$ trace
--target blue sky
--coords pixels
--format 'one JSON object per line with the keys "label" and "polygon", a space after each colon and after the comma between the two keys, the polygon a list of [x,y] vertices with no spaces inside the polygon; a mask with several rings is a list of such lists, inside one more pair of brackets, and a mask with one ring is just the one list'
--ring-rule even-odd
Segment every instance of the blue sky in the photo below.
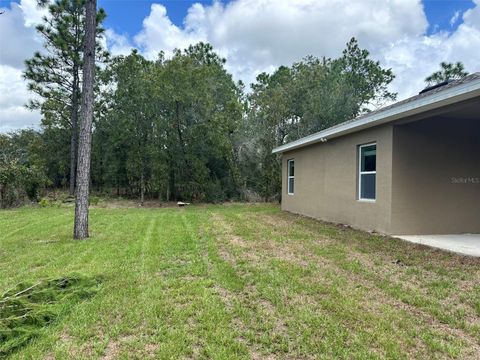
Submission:
{"label": "blue sky", "polygon": [[469,0],[423,0],[424,9],[429,23],[428,33],[430,34],[439,30],[446,30],[448,31],[455,30],[461,22],[461,18],[452,25],[450,23],[451,19],[454,17],[456,12],[462,13],[469,9],[474,7],[473,1]]}
{"label": "blue sky", "polygon": [[[201,3],[207,5],[213,2],[209,0],[200,0],[196,1],[186,0],[153,1],[149,0],[98,0],[98,5],[104,8],[108,15],[105,25],[112,28],[119,33],[128,34],[132,36],[141,30],[143,19],[149,14],[152,3],[161,3],[166,7],[168,15],[172,22],[178,26],[183,26],[183,21],[191,5],[195,3]],[[423,3],[425,11],[429,24],[427,33],[430,34],[441,30],[450,31],[455,30],[461,22],[461,17],[452,26],[450,23],[456,12],[462,13],[468,9],[473,8],[474,4],[472,0],[424,0]],[[221,1],[225,4],[229,1]]]}
{"label": "blue sky", "polygon": [[188,10],[194,3],[211,4],[211,0],[197,0],[199,1],[183,0],[155,1],[145,0],[97,0],[98,6],[103,7],[106,11],[108,16],[105,23],[106,27],[111,27],[117,32],[133,35],[141,31],[143,19],[149,14],[152,3],[162,3],[167,9],[167,13],[173,23],[181,27]]}

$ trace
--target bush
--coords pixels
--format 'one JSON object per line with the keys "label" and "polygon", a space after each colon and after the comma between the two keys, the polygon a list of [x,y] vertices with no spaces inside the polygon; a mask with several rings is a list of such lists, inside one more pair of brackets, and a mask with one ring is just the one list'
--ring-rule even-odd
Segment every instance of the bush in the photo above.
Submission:
{"label": "bush", "polygon": [[89,199],[89,204],[92,205],[98,205],[99,201],[100,203],[101,198],[97,196],[90,196]]}
{"label": "bush", "polygon": [[225,201],[226,197],[226,195],[221,183],[219,180],[212,180],[206,184],[205,189],[204,201],[212,203],[219,203]]}
{"label": "bush", "polygon": [[48,182],[48,180],[43,173],[35,167],[29,167],[21,164],[15,161],[6,162],[0,163],[0,208],[12,207],[21,205],[26,199],[35,200],[38,198],[41,190],[45,187]]}
{"label": "bush", "polygon": [[38,205],[43,208],[51,206],[51,202],[50,200],[46,198],[41,198],[38,204]]}
{"label": "bush", "polygon": [[68,194],[64,193],[62,193],[58,196],[58,200],[62,203],[68,202],[69,198]]}

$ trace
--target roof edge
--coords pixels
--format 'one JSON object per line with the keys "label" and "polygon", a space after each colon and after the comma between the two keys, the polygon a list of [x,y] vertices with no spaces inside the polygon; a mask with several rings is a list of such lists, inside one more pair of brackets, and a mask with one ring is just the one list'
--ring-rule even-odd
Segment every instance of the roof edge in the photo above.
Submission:
{"label": "roof edge", "polygon": [[376,112],[371,115],[367,115],[357,120],[352,120],[299,139],[272,149],[272,153],[281,153],[325,141],[332,138],[344,135],[380,125],[407,117],[462,101],[470,99],[480,95],[480,79],[476,79],[467,83],[461,84],[453,87],[393,108],[382,111]]}

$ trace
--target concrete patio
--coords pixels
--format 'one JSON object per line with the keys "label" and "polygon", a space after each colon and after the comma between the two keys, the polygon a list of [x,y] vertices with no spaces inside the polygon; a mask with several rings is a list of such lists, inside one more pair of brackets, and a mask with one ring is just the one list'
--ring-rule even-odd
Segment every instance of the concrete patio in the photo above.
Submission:
{"label": "concrete patio", "polygon": [[395,237],[411,242],[421,244],[432,247],[469,256],[480,257],[480,234],[452,234],[450,235],[396,235]]}

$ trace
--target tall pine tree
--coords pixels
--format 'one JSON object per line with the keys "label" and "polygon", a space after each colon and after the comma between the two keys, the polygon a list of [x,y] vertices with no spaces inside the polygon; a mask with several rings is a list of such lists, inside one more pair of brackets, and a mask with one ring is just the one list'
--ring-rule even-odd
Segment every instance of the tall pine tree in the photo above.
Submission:
{"label": "tall pine tree", "polygon": [[[81,92],[83,54],[82,54],[85,30],[85,0],[57,0],[52,3],[46,0],[38,0],[39,6],[48,6],[49,13],[43,20],[43,24],[38,25],[36,29],[43,38],[45,51],[35,53],[31,59],[26,60],[26,69],[23,76],[29,81],[28,86],[29,90],[39,95],[39,99],[31,100],[27,107],[33,109],[39,109],[43,116],[42,125],[46,131],[62,129],[69,134],[70,140],[70,168],[69,189],[70,195],[74,196],[76,174],[79,103]],[[96,14],[97,30],[97,36],[102,34],[103,30],[99,25],[107,15],[101,8]],[[97,40],[98,55],[104,59],[107,55]]]}
{"label": "tall pine tree", "polygon": [[80,127],[77,173],[78,185],[78,190],[76,194],[74,226],[74,239],[84,239],[89,237],[88,223],[90,170],[91,150],[92,127],[94,108],[95,47],[96,15],[96,0],[87,0],[85,5],[86,9],[86,18],[85,35],[83,72],[84,78],[82,89],[82,117]]}

